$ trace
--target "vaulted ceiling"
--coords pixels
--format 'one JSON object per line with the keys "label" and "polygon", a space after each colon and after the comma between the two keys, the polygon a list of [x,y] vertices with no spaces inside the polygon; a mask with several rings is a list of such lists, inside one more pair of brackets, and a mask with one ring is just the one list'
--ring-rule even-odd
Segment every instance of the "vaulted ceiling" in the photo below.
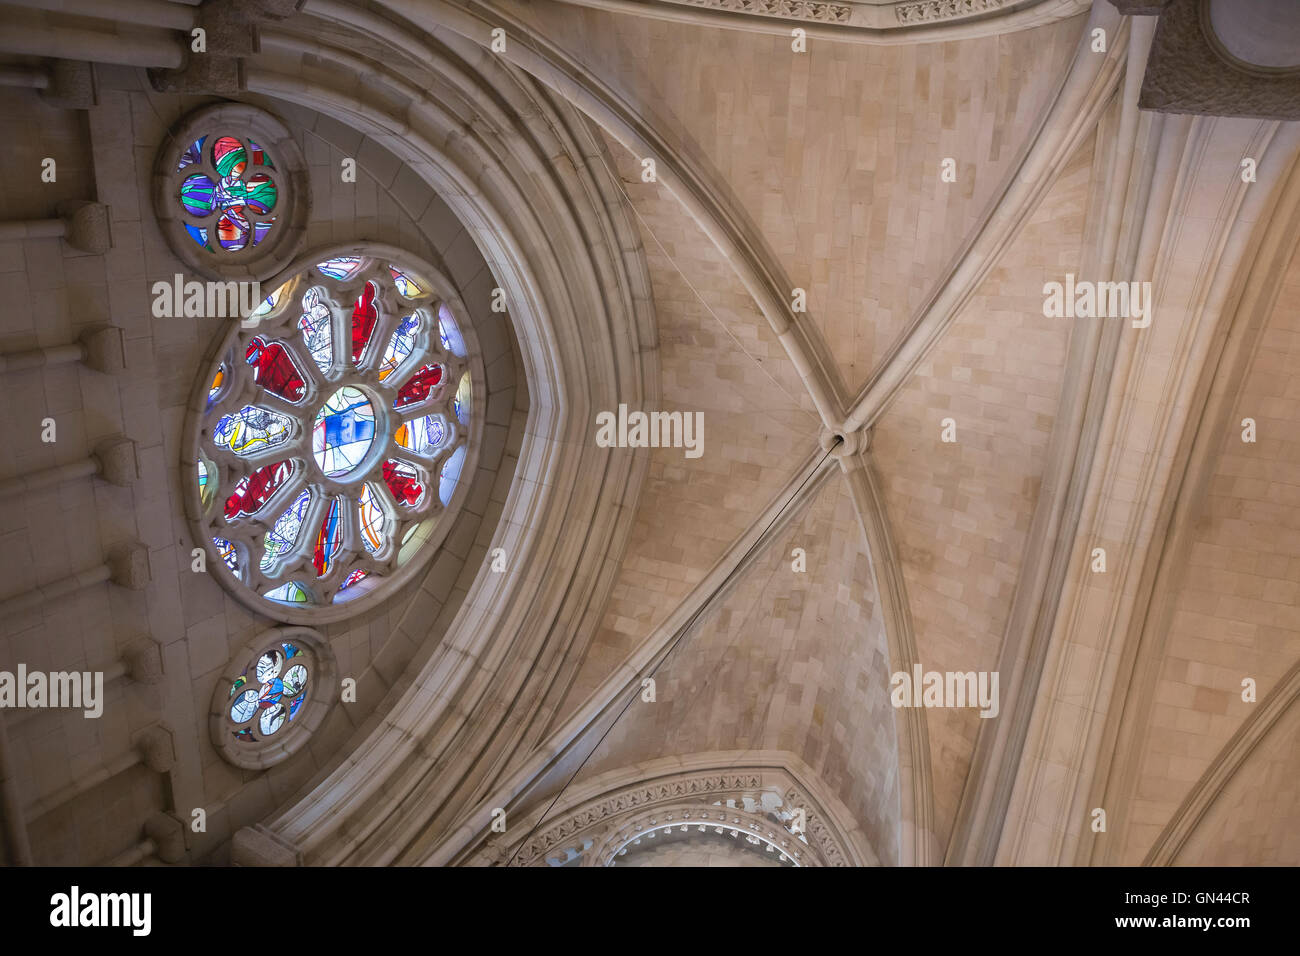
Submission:
{"label": "vaulted ceiling", "polygon": [[[173,645],[160,705],[177,731],[184,785],[174,807],[139,780],[127,815],[220,804],[221,827],[187,848],[191,859],[331,863],[571,862],[608,845],[635,805],[689,795],[760,826],[755,800],[765,789],[817,808],[821,863],[1296,863],[1294,700],[1300,690],[1294,361],[1300,269],[1300,130],[1294,122],[1147,112],[1137,105],[1155,21],[1066,0],[911,25],[917,4],[849,4],[839,26],[713,3],[309,1],[295,14],[261,25],[261,50],[242,56],[244,88],[221,93],[278,113],[301,140],[314,173],[310,244],[380,239],[446,263],[493,359],[509,365],[491,472],[454,556],[376,616],[329,629],[343,668],[370,674],[366,708],[338,711],[307,758],[262,775],[233,771],[210,754],[202,718],[214,672],[257,621],[180,575],[163,576],[119,629]],[[13,116],[51,115],[16,166],[67,141],[95,156],[93,175],[73,164],[59,190],[139,210],[114,231],[148,251],[147,275],[172,269],[146,217],[152,145],[186,106],[212,97],[152,91],[142,62],[98,67],[99,103],[83,115],[3,91]],[[136,322],[165,409],[192,386],[204,329],[140,325],[118,268],[136,252],[118,245],[103,277],[113,323]],[[597,447],[594,416],[619,405],[704,414],[704,452]],[[1066,277],[1153,283],[1153,323],[1046,316],[1043,285]],[[890,676],[922,670],[1000,673],[1001,712],[891,707]],[[771,862],[765,852],[740,853],[718,833],[624,846],[617,865]],[[103,760],[106,741],[60,741],[59,762],[35,755],[47,739],[9,731],[43,793]],[[165,483],[120,505],[139,515],[161,505],[177,526],[145,541],[154,551],[186,550],[174,449],[166,447]],[[52,243],[0,243],[13,289],[83,265]],[[68,338],[70,301],[43,327],[26,314],[5,320],[5,350]],[[6,474],[47,464],[11,405]],[[56,610],[7,638],[8,657],[44,659]],[[45,858],[96,863],[123,841],[89,836]],[[17,592],[59,575],[6,548]],[[2,196],[5,220],[50,215],[17,190]],[[24,372],[5,388],[54,387],[51,373]],[[334,172],[352,155],[363,173],[354,191]],[[506,290],[509,328],[488,307],[493,288]],[[124,172],[102,159],[113,145],[135,156]],[[99,403],[83,370],[79,408]],[[1090,829],[1094,807],[1107,810],[1107,831]],[[494,548],[508,557],[506,574],[488,568]],[[1242,701],[1242,678],[1257,682],[1257,702]],[[125,422],[138,443],[156,425]],[[1260,440],[1240,440],[1248,416]]]}

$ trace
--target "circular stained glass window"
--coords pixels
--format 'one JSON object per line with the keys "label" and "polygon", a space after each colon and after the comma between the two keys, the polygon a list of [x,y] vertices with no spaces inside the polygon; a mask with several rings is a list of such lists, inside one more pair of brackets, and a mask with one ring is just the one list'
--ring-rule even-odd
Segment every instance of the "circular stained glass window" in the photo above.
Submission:
{"label": "circular stained glass window", "polygon": [[[192,479],[192,508],[212,566],[249,603],[284,620],[323,620],[344,615],[339,607],[383,590],[435,545],[473,448],[475,363],[457,315],[458,299],[437,293],[433,270],[394,254],[321,256],[278,285],[229,337],[199,391],[191,458],[184,464]],[[259,678],[257,701],[246,693],[231,700],[231,719],[258,704],[267,681]]]}
{"label": "circular stained glass window", "polygon": [[268,275],[287,264],[301,238],[309,211],[305,166],[301,152],[288,130],[271,115],[245,104],[226,103],[200,110],[182,121],[161,150],[156,170],[155,209],[165,234],[179,257],[201,273],[226,277]]}
{"label": "circular stained glass window", "polygon": [[329,646],[318,633],[304,627],[275,628],[254,638],[230,664],[214,690],[210,722],[214,745],[228,760],[240,766],[258,768],[273,765],[297,750],[320,722],[337,694],[334,658]]}

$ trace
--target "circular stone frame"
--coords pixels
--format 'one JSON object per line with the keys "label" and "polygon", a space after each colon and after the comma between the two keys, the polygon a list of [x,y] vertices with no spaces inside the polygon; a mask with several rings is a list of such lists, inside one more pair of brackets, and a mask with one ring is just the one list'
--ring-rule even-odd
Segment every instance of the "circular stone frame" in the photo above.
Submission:
{"label": "circular stone frame", "polygon": [[[486,416],[487,396],[485,372],[475,330],[464,305],[447,275],[426,261],[388,244],[363,241],[312,249],[266,283],[262,291],[289,286],[284,298],[262,319],[231,320],[229,329],[215,337],[194,386],[180,447],[181,492],[194,543],[205,551],[205,567],[236,600],[257,614],[288,624],[316,626],[351,618],[372,609],[396,593],[426,567],[446,537],[476,475]],[[446,415],[451,433],[430,460],[401,451],[403,461],[415,457],[427,480],[425,493],[433,498],[417,518],[418,533],[402,540],[404,518],[389,528],[394,539],[392,550],[401,552],[394,564],[353,586],[354,596],[338,603],[296,604],[267,599],[228,568],[213,540],[213,524],[232,482],[224,466],[201,453],[217,417],[210,414],[209,389],[218,368],[237,351],[241,359],[247,340],[266,331],[265,323],[282,324],[288,315],[300,313],[301,296],[320,283],[310,278],[317,262],[349,256],[361,256],[372,261],[339,287],[353,293],[363,286],[377,264],[397,263],[428,286],[428,298],[417,307],[437,314],[437,304],[446,305],[460,335],[465,355],[456,363],[444,363],[445,385],[436,386],[430,403],[411,406],[420,414],[435,411],[455,394],[459,376],[468,373],[471,399],[467,426]],[[342,493],[342,485],[371,480],[387,454],[392,452],[392,434],[369,449],[357,471],[339,481],[311,474],[312,503],[298,535],[310,534],[322,518],[322,498]],[[342,387],[359,383],[373,403],[375,395],[363,372],[338,370],[328,385],[313,392],[311,385],[291,429],[314,416],[321,401]],[[444,506],[439,499],[440,466],[461,448],[465,451],[453,493]],[[311,446],[295,452],[288,448],[248,459],[248,473],[277,458],[312,459]],[[201,459],[218,466],[211,497],[205,501],[197,483],[196,464]],[[260,518],[288,507],[287,484],[272,492],[258,513]],[[237,404],[249,393],[227,388],[216,401]],[[374,353],[386,334],[377,326],[371,338]],[[391,403],[380,410],[377,420],[392,418]],[[372,349],[368,348],[362,364],[373,365]],[[301,437],[294,434],[285,445],[290,447]],[[251,566],[251,555],[240,553],[241,559]],[[300,366],[311,363],[294,352]],[[409,371],[392,377],[399,383]],[[317,466],[302,462],[309,472]]]}
{"label": "circular stone frame", "polygon": [[[265,769],[285,761],[307,744],[339,697],[337,662],[332,648],[319,632],[305,627],[275,627],[260,632],[243,646],[238,654],[230,660],[214,687],[209,717],[209,726],[212,743],[222,758],[234,766],[256,770]],[[296,718],[285,722],[270,740],[251,744],[237,741],[230,730],[229,712],[234,695],[231,689],[239,679],[254,667],[261,655],[288,642],[298,647],[307,659],[303,663],[308,667],[307,698]]]}
{"label": "circular stone frame", "polygon": [[[302,151],[286,126],[274,116],[249,104],[229,102],[199,109],[183,118],[171,131],[158,150],[154,171],[153,209],[166,240],[179,259],[197,273],[210,279],[243,280],[264,278],[281,270],[293,259],[304,238],[310,213],[310,193],[306,163]],[[243,249],[210,251],[199,246],[185,228],[186,219],[197,224],[207,221],[214,230],[221,211],[216,208],[207,218],[189,214],[181,202],[182,183],[198,172],[216,181],[217,173],[211,167],[211,145],[222,136],[237,138],[246,148],[249,140],[255,141],[275,166],[247,166],[241,176],[245,180],[253,174],[268,176],[277,189],[276,206],[256,222],[273,216],[276,224],[256,246],[250,239]],[[177,170],[180,158],[192,143],[206,136],[202,163]]]}

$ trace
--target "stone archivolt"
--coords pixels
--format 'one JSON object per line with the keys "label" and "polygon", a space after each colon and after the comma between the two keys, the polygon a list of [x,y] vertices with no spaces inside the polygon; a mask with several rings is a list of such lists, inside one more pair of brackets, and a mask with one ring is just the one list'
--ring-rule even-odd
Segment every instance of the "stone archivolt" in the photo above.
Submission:
{"label": "stone archivolt", "polygon": [[[674,774],[608,791],[560,814],[558,818],[515,844],[489,842],[471,858],[475,863],[520,866],[558,865],[580,857],[582,866],[607,866],[632,842],[655,830],[681,826],[745,836],[769,844],[801,866],[852,866],[874,862],[855,849],[830,820],[826,810],[782,768],[763,767]],[[806,829],[801,836],[794,822],[794,810],[803,809]]]}

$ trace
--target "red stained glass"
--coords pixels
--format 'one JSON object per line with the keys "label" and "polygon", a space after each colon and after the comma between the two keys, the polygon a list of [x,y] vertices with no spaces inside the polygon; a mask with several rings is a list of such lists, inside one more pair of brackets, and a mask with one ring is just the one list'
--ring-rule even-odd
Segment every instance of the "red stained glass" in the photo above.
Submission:
{"label": "red stained glass", "polygon": [[253,369],[254,380],[265,389],[292,402],[300,401],[305,396],[306,386],[288,351],[278,342],[267,342],[258,335],[250,341],[246,354],[246,360]]}
{"label": "red stained glass", "polygon": [[262,508],[275,492],[293,473],[293,462],[286,460],[258,469],[238,482],[233,493],[225,502],[225,515],[229,521],[245,515],[253,515]]}
{"label": "red stained glass", "polygon": [[400,388],[394,403],[396,409],[424,401],[429,395],[432,389],[441,381],[443,372],[442,367],[438,365],[424,365]]}
{"label": "red stained glass", "polygon": [[417,479],[416,472],[412,467],[391,459],[384,462],[382,471],[384,479],[397,502],[404,505],[411,506],[419,502],[424,493],[424,488]]}
{"label": "red stained glass", "polygon": [[342,546],[342,528],[339,503],[340,499],[334,497],[328,508],[317,534],[312,560],[318,577],[322,577],[329,573]]}
{"label": "red stained glass", "polygon": [[358,363],[374,331],[378,317],[378,304],[376,300],[377,288],[373,282],[368,282],[362,294],[355,303],[352,318],[352,361]]}

